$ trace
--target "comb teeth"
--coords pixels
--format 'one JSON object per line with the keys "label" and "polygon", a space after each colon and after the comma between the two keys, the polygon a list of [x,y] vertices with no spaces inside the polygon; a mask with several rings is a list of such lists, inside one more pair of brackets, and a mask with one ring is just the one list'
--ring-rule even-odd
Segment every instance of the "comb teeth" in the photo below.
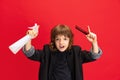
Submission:
{"label": "comb teeth", "polygon": [[86,31],[79,27],[80,26],[75,25],[75,28],[81,32],[86,35],[90,33]]}

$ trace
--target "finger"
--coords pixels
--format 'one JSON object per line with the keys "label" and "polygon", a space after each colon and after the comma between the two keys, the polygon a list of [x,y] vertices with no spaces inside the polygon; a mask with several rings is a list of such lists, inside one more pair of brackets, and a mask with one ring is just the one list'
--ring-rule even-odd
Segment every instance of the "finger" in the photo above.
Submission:
{"label": "finger", "polygon": [[40,25],[37,25],[37,30],[36,28],[37,33],[38,33]]}
{"label": "finger", "polygon": [[28,34],[32,33],[31,32],[31,30],[29,30],[25,33]]}
{"label": "finger", "polygon": [[27,33],[28,34],[32,35],[33,33],[34,35],[34,31],[32,30],[28,30]]}
{"label": "finger", "polygon": [[96,38],[96,34],[92,33],[91,33],[90,37],[92,38]]}
{"label": "finger", "polygon": [[37,25],[38,27],[39,30],[40,25]]}
{"label": "finger", "polygon": [[90,34],[91,31],[89,25],[88,26],[88,31]]}
{"label": "finger", "polygon": [[39,30],[39,25],[36,24],[34,28],[33,27],[33,32],[34,30],[37,34]]}

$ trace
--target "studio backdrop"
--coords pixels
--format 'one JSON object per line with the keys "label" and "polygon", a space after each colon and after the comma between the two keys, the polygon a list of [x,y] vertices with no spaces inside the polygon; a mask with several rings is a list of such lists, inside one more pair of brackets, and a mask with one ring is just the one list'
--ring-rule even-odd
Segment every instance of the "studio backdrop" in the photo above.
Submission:
{"label": "studio backdrop", "polygon": [[60,24],[64,24],[69,25],[74,34],[74,45],[78,45],[82,47],[82,49],[90,50],[91,46],[91,45],[83,34],[75,29],[75,25],[80,25],[83,29],[87,30],[87,26],[89,25],[92,32],[96,33],[98,38],[98,43],[103,52],[103,54],[101,58],[94,62],[83,64],[83,66],[84,80],[120,80],[120,51],[119,53],[120,47],[119,48],[120,42],[120,10],[120,0],[0,0],[0,53],[0,80],[38,80],[39,62],[32,61],[27,58],[22,52],[22,50],[19,51],[16,55],[11,52],[8,47],[13,43],[21,38],[26,35],[26,31],[29,29],[27,28],[32,26],[36,23],[40,25],[38,37],[33,40],[32,43],[35,47],[37,49],[42,49],[44,44],[49,44],[50,40],[50,31],[55,25]]}

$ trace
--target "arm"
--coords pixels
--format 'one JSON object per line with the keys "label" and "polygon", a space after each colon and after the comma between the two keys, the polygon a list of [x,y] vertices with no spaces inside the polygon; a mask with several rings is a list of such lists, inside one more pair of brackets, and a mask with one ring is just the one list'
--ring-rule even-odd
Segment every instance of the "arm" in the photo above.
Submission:
{"label": "arm", "polygon": [[87,38],[90,43],[91,41],[92,48],[91,50],[92,56],[95,60],[96,59],[100,57],[102,53],[102,50],[99,48],[97,40],[97,35],[96,34],[91,32],[89,27],[88,25],[88,30],[89,34],[86,35]]}
{"label": "arm", "polygon": [[88,30],[89,34],[86,35],[86,36],[88,40],[92,45],[92,52],[98,54],[99,50],[97,39],[97,35],[96,34],[91,32],[89,27],[88,25]]}
{"label": "arm", "polygon": [[[33,39],[37,37],[38,36],[38,32],[37,34],[34,30],[29,30],[28,29],[27,34],[31,36],[32,38],[30,41],[29,40],[23,48],[23,52],[29,59],[41,62],[42,62],[46,61],[44,60],[45,58],[45,54],[46,52],[49,53],[49,46],[47,46],[45,45],[43,49],[44,50],[39,50],[35,49],[33,45],[32,44],[32,40]],[[39,27],[39,26],[38,25],[38,27]]]}
{"label": "arm", "polygon": [[[33,30],[28,30],[27,33],[27,35],[29,35],[33,38],[27,42],[23,48],[23,52],[27,57],[31,57],[35,52],[35,50],[31,43],[32,43],[32,39],[36,38],[38,36],[38,32],[37,32]],[[39,26],[38,27],[39,29]]]}
{"label": "arm", "polygon": [[27,42],[23,48],[23,52],[29,59],[42,62],[42,61],[43,57],[42,59],[44,53],[43,50],[35,50],[34,46],[32,45],[32,39],[33,39],[37,37],[38,35],[38,33],[33,30],[28,30],[27,33],[28,36],[29,34],[32,38],[31,40]]}
{"label": "arm", "polygon": [[[38,32],[36,32],[36,31],[32,29],[33,30],[28,30],[27,33],[27,35],[29,35],[33,38],[29,41],[27,42],[25,46],[25,50],[28,51],[32,46],[31,42],[33,41],[31,40],[33,39],[37,37],[38,36]],[[39,24],[38,27],[39,29]]]}

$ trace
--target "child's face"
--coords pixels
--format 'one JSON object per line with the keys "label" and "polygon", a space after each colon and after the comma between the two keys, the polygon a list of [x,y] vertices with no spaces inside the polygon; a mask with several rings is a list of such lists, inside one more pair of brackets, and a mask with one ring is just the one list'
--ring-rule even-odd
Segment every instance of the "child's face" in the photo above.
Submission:
{"label": "child's face", "polygon": [[69,37],[62,35],[57,35],[55,39],[55,44],[57,49],[61,52],[63,52],[68,48],[70,39],[69,38]]}

